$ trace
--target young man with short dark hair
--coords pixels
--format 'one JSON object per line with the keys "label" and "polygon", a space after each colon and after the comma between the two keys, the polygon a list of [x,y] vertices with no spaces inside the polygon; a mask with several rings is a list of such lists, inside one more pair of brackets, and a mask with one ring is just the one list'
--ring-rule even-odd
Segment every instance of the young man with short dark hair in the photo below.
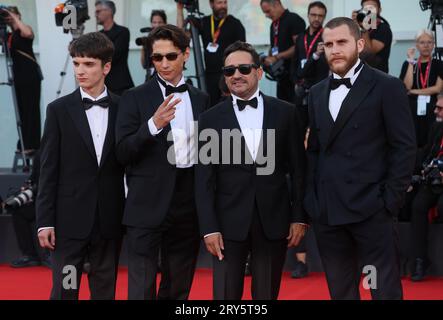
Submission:
{"label": "young man with short dark hair", "polygon": [[104,83],[105,77],[109,74],[114,48],[112,42],[101,33],[96,32],[83,35],[72,43],[69,50],[73,60],[74,72],[80,88],[48,105],[44,132],[41,147],[41,167],[39,192],[36,203],[38,234],[40,245],[52,251],[53,285],[50,299],[60,299],[77,300],[84,261],[87,256],[92,267],[88,275],[91,299],[114,299],[122,232],[121,224],[124,202],[123,168],[117,161],[115,153],[114,130],[117,113],[118,97],[108,91]]}
{"label": "young man with short dark hair", "polygon": [[[150,81],[127,92],[121,99],[116,133],[117,137],[117,154],[119,159],[127,168],[128,195],[123,222],[127,226],[128,244],[128,299],[146,300],[163,299],[183,300],[188,298],[193,279],[200,241],[197,215],[195,207],[194,176],[194,168],[196,152],[194,123],[202,112],[209,107],[209,97],[199,90],[184,82],[183,68],[190,55],[189,38],[183,30],[171,25],[159,26],[151,32],[148,38],[152,61],[157,73]],[[157,295],[156,280],[158,253],[161,247],[162,257],[162,273],[169,278],[165,286]]]}

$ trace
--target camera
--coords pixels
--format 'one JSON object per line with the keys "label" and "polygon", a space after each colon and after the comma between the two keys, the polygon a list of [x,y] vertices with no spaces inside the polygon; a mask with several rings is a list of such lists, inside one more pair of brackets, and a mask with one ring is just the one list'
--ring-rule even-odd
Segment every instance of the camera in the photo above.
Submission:
{"label": "camera", "polygon": [[[147,42],[148,38],[145,36],[146,37],[140,37],[135,39],[135,42],[137,46],[140,46],[147,47]],[[144,27],[146,28],[141,28],[140,31],[142,33],[147,33],[149,34],[153,29],[154,28],[148,27]]]}
{"label": "camera", "polygon": [[439,186],[443,185],[441,173],[443,172],[443,159],[434,159],[428,164],[423,164],[423,172],[421,176],[416,175],[412,177],[412,184],[424,184],[432,186]]}
{"label": "camera", "polygon": [[443,15],[443,0],[421,0],[420,2],[420,6],[423,11],[430,9],[432,10],[432,14],[434,14]]}
{"label": "camera", "polygon": [[363,22],[367,17],[371,15],[372,11],[365,8],[363,8],[359,10],[356,10],[357,14],[357,16],[356,18],[358,23],[363,23]]}
{"label": "camera", "polygon": [[[56,26],[63,26],[63,22],[69,13],[65,11],[67,6],[73,6],[76,10],[76,17],[77,21],[76,22],[77,26],[83,25],[86,21],[90,19],[88,12],[88,4],[87,0],[69,0],[64,3],[58,5],[55,9],[55,16]],[[65,30],[66,33],[69,30]]]}
{"label": "camera", "polygon": [[274,63],[268,66],[267,67],[264,63],[264,59],[268,56],[264,53],[260,53],[260,57],[261,65],[266,74],[266,78],[272,81],[278,81],[282,79],[286,74],[286,70],[284,65],[284,61],[285,60],[281,59]]}
{"label": "camera", "polygon": [[181,4],[190,12],[199,12],[199,5],[198,0],[176,0],[174,1]]}
{"label": "camera", "polygon": [[6,19],[9,15],[7,11],[5,11],[10,9],[10,7],[5,5],[0,4],[0,28],[6,28]]}
{"label": "camera", "polygon": [[17,191],[11,196],[4,201],[4,205],[6,210],[16,210],[21,207],[28,204],[32,203],[36,194],[37,190],[37,185],[35,184],[30,180],[29,179],[21,189]]}

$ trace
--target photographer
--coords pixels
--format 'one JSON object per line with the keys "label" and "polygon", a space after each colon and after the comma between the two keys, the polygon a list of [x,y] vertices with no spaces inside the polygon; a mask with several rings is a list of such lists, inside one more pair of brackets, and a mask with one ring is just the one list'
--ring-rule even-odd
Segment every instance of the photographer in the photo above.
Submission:
{"label": "photographer", "polygon": [[[155,70],[150,57],[151,53],[148,45],[147,44],[147,37],[143,37],[145,38],[141,38],[142,43],[141,58],[141,63],[142,67],[147,71],[146,76],[145,83],[154,75]],[[164,10],[152,10],[150,20],[152,30],[157,27],[162,26],[167,24],[167,18],[166,14]]]}
{"label": "photographer", "polygon": [[103,26],[103,30],[101,30],[113,43],[115,50],[114,55],[112,58],[112,68],[105,80],[105,84],[110,91],[118,95],[122,95],[127,90],[135,86],[131,77],[128,65],[128,57],[129,51],[130,33],[128,28],[118,25],[114,21],[114,16],[116,12],[116,8],[113,1],[104,0],[100,0],[95,2],[96,11],[95,13],[98,24]]}
{"label": "photographer", "polygon": [[[246,41],[246,36],[245,29],[241,21],[233,16],[228,14],[228,0],[209,0],[210,6],[212,10],[212,14],[199,19],[193,19],[191,22],[199,29],[204,47],[205,73],[207,92],[210,96],[212,106],[221,100],[221,93],[219,89],[219,81],[222,76],[223,58],[223,52],[228,46],[237,41]],[[183,10],[184,6],[181,1],[177,1],[177,25],[180,29],[184,27],[184,21]]]}
{"label": "photographer", "polygon": [[[354,11],[352,14],[352,18],[360,25],[363,39],[365,40],[365,48],[361,55],[362,60],[371,66],[384,72],[389,74],[389,60],[393,35],[389,24],[380,14],[382,10],[380,0],[362,0],[361,3],[362,9]],[[368,30],[363,26],[363,17],[369,10],[373,13],[374,8],[376,10],[377,14],[376,28]],[[363,15],[359,15],[358,12],[363,13]]]}
{"label": "photographer", "polygon": [[288,102],[293,103],[294,101],[294,89],[293,82],[290,75],[291,61],[294,55],[296,38],[298,34],[302,33],[306,27],[304,20],[298,15],[284,8],[280,0],[261,0],[260,2],[261,8],[266,17],[272,20],[272,23],[270,27],[270,40],[271,48],[268,55],[264,60],[265,67],[275,64],[280,60],[284,60],[284,69],[286,70],[285,74],[281,78],[277,80],[277,97]]}
{"label": "photographer", "polygon": [[[46,249],[41,258],[40,259],[36,244],[37,240],[35,234],[35,221],[36,217],[34,200],[36,197],[36,192],[38,189],[39,176],[40,158],[39,152],[36,152],[34,156],[34,163],[32,172],[28,180],[21,189],[21,194],[15,196],[13,201],[7,201],[11,199],[11,197],[5,201],[8,212],[12,214],[12,218],[14,230],[19,248],[22,254],[21,257],[11,262],[10,266],[14,268],[22,268],[43,265],[50,268],[49,255]],[[32,191],[32,197],[21,196],[26,189]],[[21,200],[25,199],[28,201],[18,202],[15,200],[17,196],[19,196]],[[12,202],[14,205],[8,205]]]}
{"label": "photographer", "polygon": [[[407,59],[403,64],[400,76],[409,92],[409,101],[414,121],[418,147],[422,147],[426,144],[430,129],[435,120],[435,116],[432,108],[437,100],[437,94],[443,91],[443,64],[440,60],[431,58],[435,44],[433,32],[429,30],[420,30],[416,37],[416,48],[409,48],[407,52]],[[419,56],[415,61],[415,53],[417,49]]]}
{"label": "photographer", "polygon": [[[17,105],[22,125],[22,131],[24,148],[25,154],[32,154],[35,150],[39,149],[41,133],[40,106],[41,84],[42,76],[41,71],[33,51],[33,46],[34,34],[32,28],[21,21],[21,15],[17,7],[9,7],[7,10],[3,9],[2,12],[7,14],[5,21],[12,31],[8,33],[6,42],[10,50],[13,64],[14,81],[17,100]],[[19,152],[21,149],[20,140],[16,145]]]}
{"label": "photographer", "polygon": [[[419,281],[423,279],[426,273],[426,270],[430,264],[427,253],[428,243],[428,211],[436,205],[440,221],[442,220],[443,210],[443,174],[440,166],[432,169],[426,168],[422,171],[423,179],[423,183],[419,185],[417,194],[414,199],[412,204],[411,227],[411,232],[412,256],[414,263],[414,269],[410,279],[413,281]],[[435,108],[436,122],[431,129],[427,145],[418,153],[417,162],[419,164],[423,163],[427,167],[435,159],[442,159],[443,155],[443,93],[440,93]]]}
{"label": "photographer", "polygon": [[308,15],[309,27],[297,36],[293,61],[293,78],[295,85],[295,104],[299,112],[301,121],[302,128],[306,130],[308,123],[307,99],[310,88],[317,83],[325,78],[329,75],[329,67],[324,55],[324,49],[322,39],[323,23],[326,17],[327,12],[327,8],[321,1],[311,2],[308,8]]}

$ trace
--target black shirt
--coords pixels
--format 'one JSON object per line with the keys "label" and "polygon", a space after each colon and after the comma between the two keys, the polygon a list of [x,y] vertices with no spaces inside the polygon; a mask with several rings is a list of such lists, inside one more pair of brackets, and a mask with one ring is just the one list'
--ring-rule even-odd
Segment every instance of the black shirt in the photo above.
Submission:
{"label": "black shirt", "polygon": [[[435,121],[434,106],[437,99],[437,95],[433,95],[426,107],[426,114],[421,116],[418,115],[417,95],[410,94],[409,97],[411,113],[412,113],[414,123],[416,130],[417,145],[420,147],[426,143],[430,128]],[[443,62],[433,58],[431,65],[427,87],[431,87],[436,84],[438,77],[443,78]],[[423,88],[420,80],[418,64],[413,66],[413,80],[412,89],[421,89]],[[409,63],[405,60],[401,70],[400,79],[403,81],[406,75]],[[421,74],[424,79],[426,74],[427,63],[421,63]]]}
{"label": "black shirt", "polygon": [[41,81],[39,76],[38,67],[37,63],[33,61],[27,57],[18,52],[18,50],[23,52],[30,56],[35,60],[35,56],[33,50],[33,39],[25,38],[21,36],[20,31],[21,30],[17,30],[7,36],[10,43],[10,49],[13,66],[14,79],[17,84],[28,83],[36,81]]}
{"label": "black shirt", "polygon": [[[432,59],[431,66],[427,87],[431,87],[435,85],[437,81],[438,76],[443,79],[443,62],[437,59]],[[420,79],[419,72],[418,63],[413,68],[413,80],[412,89],[423,89]],[[403,81],[406,75],[409,63],[405,61],[402,66],[400,77]],[[429,63],[421,63],[421,74],[424,79],[426,74],[426,69]],[[410,95],[416,99],[417,99],[417,95]]]}
{"label": "black shirt", "polygon": [[[306,57],[305,36],[307,34],[307,43],[308,51],[317,34],[317,32],[311,35],[308,27],[306,31],[298,34],[296,42],[293,63],[293,76],[294,82],[299,82],[303,80],[305,88],[309,88],[325,78],[329,76],[329,67],[323,53],[318,60],[313,59],[313,55],[317,50],[318,43],[323,41],[321,35],[316,39],[308,58]],[[301,63],[301,62],[305,59],[307,60],[303,69]]]}
{"label": "black shirt", "polygon": [[385,45],[381,51],[376,54],[367,54],[363,53],[361,56],[362,59],[371,66],[386,73],[390,72],[389,71],[389,60],[393,35],[389,23],[385,19],[380,17],[381,21],[377,28],[369,30],[369,36],[371,40],[377,40],[381,42]]}
{"label": "black shirt", "polygon": [[100,30],[113,42],[115,50],[112,62],[112,67],[110,72],[107,76],[105,80],[106,85],[111,92],[118,92],[122,90],[128,89],[134,86],[129,70],[128,63],[130,32],[126,27],[120,26],[114,23],[113,27],[108,31]]}
{"label": "black shirt", "polygon": [[[207,48],[209,43],[213,41],[211,33],[211,15],[202,18],[200,28],[203,44],[204,55],[206,70],[209,73],[221,73],[223,65],[223,55],[224,51],[228,46],[237,41],[246,41],[246,33],[244,27],[240,21],[231,15],[227,16],[220,30],[220,34],[217,42],[219,46],[218,50],[214,53],[208,52]],[[214,28],[216,31],[221,20],[214,19]]]}
{"label": "black shirt", "polygon": [[[279,53],[283,52],[287,50],[294,45],[293,37],[305,31],[306,25],[305,21],[297,14],[289,11],[290,10],[286,9],[278,21],[279,29],[278,27],[277,45]],[[270,30],[270,41],[271,47],[274,47],[274,39],[275,41],[274,32],[274,23],[271,23]],[[288,71],[290,67],[291,59],[287,59],[285,62]]]}

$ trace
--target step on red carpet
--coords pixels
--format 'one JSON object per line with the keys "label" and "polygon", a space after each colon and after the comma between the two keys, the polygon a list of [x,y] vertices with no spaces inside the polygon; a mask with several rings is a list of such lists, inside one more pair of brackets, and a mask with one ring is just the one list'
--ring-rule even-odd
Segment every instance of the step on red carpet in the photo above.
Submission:
{"label": "step on red carpet", "polygon": [[[44,300],[48,299],[51,286],[51,273],[49,269],[42,267],[19,269],[14,269],[4,265],[0,267],[0,300]],[[281,300],[324,300],[329,299],[329,295],[325,278],[323,273],[311,273],[307,278],[301,279],[291,279],[289,273],[284,273],[279,298]],[[423,282],[415,283],[403,278],[404,297],[408,300],[443,300],[443,278],[426,278]],[[196,274],[190,296],[190,300],[212,300],[212,274],[211,270],[205,269],[198,269]],[[127,269],[122,267],[119,271],[116,296],[118,300],[123,300],[127,299]],[[87,286],[87,279],[84,275],[80,290],[80,299],[89,299],[89,292]],[[243,299],[250,300],[250,277],[246,277],[244,295]],[[361,289],[362,299],[366,300],[370,299],[370,294],[368,291]]]}

